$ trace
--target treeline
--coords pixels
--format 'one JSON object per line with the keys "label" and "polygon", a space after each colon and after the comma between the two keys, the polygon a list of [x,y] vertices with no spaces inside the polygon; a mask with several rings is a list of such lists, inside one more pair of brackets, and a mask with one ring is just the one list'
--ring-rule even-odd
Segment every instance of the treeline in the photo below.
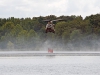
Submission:
{"label": "treeline", "polygon": [[[81,45],[83,46],[83,45],[87,46],[87,44],[93,46],[91,42],[91,40],[99,40],[100,34],[100,14],[95,14],[97,15],[92,15],[88,16],[84,19],[80,16],[74,16],[76,15],[68,16],[64,16],[56,17],[55,15],[51,15],[43,17],[42,16],[30,18],[16,18],[12,17],[8,18],[0,18],[0,49],[26,49],[26,48],[35,50],[36,49],[38,50],[43,44],[44,43],[49,40],[52,45],[57,47],[60,46],[64,48],[69,48],[69,43],[74,46],[77,47]],[[54,23],[55,25],[55,30],[56,30],[55,34],[53,33],[45,33],[45,30],[46,22],[42,21],[47,19],[52,20],[61,19],[64,21],[59,21]]]}

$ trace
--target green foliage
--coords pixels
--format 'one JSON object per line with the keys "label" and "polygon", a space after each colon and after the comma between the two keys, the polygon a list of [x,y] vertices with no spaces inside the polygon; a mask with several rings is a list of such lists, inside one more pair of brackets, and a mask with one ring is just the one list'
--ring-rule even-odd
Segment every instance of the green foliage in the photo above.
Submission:
{"label": "green foliage", "polygon": [[[15,48],[25,48],[29,47],[30,48],[32,47],[33,49],[37,47],[39,46],[37,45],[43,44],[39,42],[41,41],[42,42],[46,42],[44,41],[49,40],[53,42],[54,42],[58,40],[60,40],[60,43],[64,44],[68,44],[66,43],[73,41],[77,41],[81,39],[90,35],[96,35],[93,37],[99,38],[100,36],[100,14],[95,14],[97,15],[92,15],[88,16],[84,19],[80,16],[70,15],[72,16],[63,16],[65,15],[58,17],[54,15],[50,15],[45,17],[40,16],[38,17],[33,17],[32,19],[30,18],[16,18],[12,17],[5,19],[7,18],[0,18],[0,43],[1,43],[0,46],[2,49],[2,44],[1,42],[5,41],[4,42],[3,44],[6,44],[7,46],[8,47],[3,46],[6,48],[9,48],[13,41],[14,47]],[[46,20],[47,19],[54,20],[59,19],[63,19],[64,21],[55,22],[55,34],[53,33],[45,33],[45,27],[46,23],[42,20]]]}
{"label": "green foliage", "polygon": [[73,30],[71,34],[70,35],[70,39],[72,40],[76,40],[80,39],[81,35],[81,31],[79,30]]}
{"label": "green foliage", "polygon": [[28,32],[27,36],[29,40],[32,40],[30,41],[37,39],[35,38],[39,38],[38,37],[37,33],[33,30],[32,29]]}
{"label": "green foliage", "polygon": [[27,48],[25,47],[27,43],[27,33],[29,33],[25,30],[21,30],[23,31],[19,32],[18,37],[16,39],[16,44],[17,44],[19,48],[25,48],[23,47]]}
{"label": "green foliage", "polygon": [[27,35],[28,32],[26,30],[22,30],[20,33],[19,31],[18,38],[24,38],[26,41]]}
{"label": "green foliage", "polygon": [[10,36],[15,37],[19,36],[17,35],[24,29],[20,26],[22,25],[17,24],[12,30],[10,33]]}
{"label": "green foliage", "polygon": [[55,27],[56,33],[56,34],[59,38],[66,29],[67,25],[67,23],[66,22],[61,22],[57,23]]}
{"label": "green foliage", "polygon": [[2,26],[2,30],[6,33],[9,33],[14,27],[14,23],[12,22],[7,22]]}
{"label": "green foliage", "polygon": [[66,30],[68,31],[63,32],[62,37],[62,39],[67,41],[70,40],[70,30]]}

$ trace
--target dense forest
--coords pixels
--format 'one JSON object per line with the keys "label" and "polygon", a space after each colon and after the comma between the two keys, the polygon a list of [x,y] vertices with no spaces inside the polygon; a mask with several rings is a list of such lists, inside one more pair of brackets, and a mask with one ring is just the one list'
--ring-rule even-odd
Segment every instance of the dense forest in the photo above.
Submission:
{"label": "dense forest", "polygon": [[[80,16],[74,16],[76,15],[69,16],[65,16],[63,15],[58,17],[54,15],[49,15],[44,17],[42,16],[30,18],[16,18],[12,17],[6,18],[0,18],[0,49],[3,50],[7,49],[10,50],[19,49],[36,50],[41,50],[41,48],[46,47],[48,47],[48,45],[53,46],[51,47],[57,50],[87,50],[87,47],[90,50],[98,50],[99,44],[100,38],[99,40],[100,34],[100,14],[94,14],[96,15],[91,15],[84,18],[84,19]],[[63,19],[63,21],[54,22],[55,26],[55,34],[53,33],[45,33],[45,27],[47,23],[42,20],[46,20],[48,19],[50,20]]]}

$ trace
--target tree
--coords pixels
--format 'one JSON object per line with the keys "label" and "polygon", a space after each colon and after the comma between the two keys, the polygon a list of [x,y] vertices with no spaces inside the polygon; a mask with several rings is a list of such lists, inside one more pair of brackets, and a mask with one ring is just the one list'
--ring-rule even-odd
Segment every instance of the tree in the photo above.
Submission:
{"label": "tree", "polygon": [[10,36],[15,37],[19,36],[17,35],[24,29],[20,26],[22,25],[17,24],[12,30],[10,33]]}
{"label": "tree", "polygon": [[61,37],[63,32],[64,32],[65,29],[66,31],[67,23],[65,22],[58,22],[55,27],[56,33],[57,36],[60,37]]}
{"label": "tree", "polygon": [[62,37],[62,39],[66,44],[70,39],[71,28],[69,27],[68,26],[64,32],[63,31]]}
{"label": "tree", "polygon": [[28,39],[32,39],[33,37],[37,37],[37,33],[33,30],[31,29],[28,33]]}
{"label": "tree", "polygon": [[37,34],[34,30],[32,30],[32,29],[28,32],[27,37],[28,48],[35,48],[37,44],[38,46],[39,42],[38,44],[39,41],[40,43],[39,38]]}
{"label": "tree", "polygon": [[53,20],[57,18],[56,17],[55,15],[48,15],[50,16],[46,16],[45,19]]}
{"label": "tree", "polygon": [[28,31],[24,30],[20,31],[22,32],[19,32],[16,43],[18,46],[18,48],[26,48],[27,46],[27,37]]}
{"label": "tree", "polygon": [[14,23],[12,22],[6,22],[2,27],[2,29],[5,35],[5,33],[10,33],[13,28],[14,28]]}
{"label": "tree", "polygon": [[33,29],[33,25],[34,27],[33,22],[31,19],[32,18],[24,18],[26,19],[21,19],[20,24],[23,28],[25,30],[30,31],[28,30]]}
{"label": "tree", "polygon": [[73,30],[71,34],[70,35],[70,39],[74,41],[75,40],[79,40],[81,36],[81,31],[79,30]]}

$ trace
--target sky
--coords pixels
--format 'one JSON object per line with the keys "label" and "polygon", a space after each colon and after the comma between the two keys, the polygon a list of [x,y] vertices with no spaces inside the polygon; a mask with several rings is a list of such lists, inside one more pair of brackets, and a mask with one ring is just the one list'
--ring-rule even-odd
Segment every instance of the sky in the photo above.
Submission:
{"label": "sky", "polygon": [[63,15],[65,16],[69,16],[74,15],[79,16],[81,15],[84,19],[87,16],[98,14],[100,14],[100,0],[0,0],[0,18],[10,18],[8,17],[23,18],[30,17],[30,18],[34,17],[45,16],[43,17],[50,15],[54,15],[58,17]]}

